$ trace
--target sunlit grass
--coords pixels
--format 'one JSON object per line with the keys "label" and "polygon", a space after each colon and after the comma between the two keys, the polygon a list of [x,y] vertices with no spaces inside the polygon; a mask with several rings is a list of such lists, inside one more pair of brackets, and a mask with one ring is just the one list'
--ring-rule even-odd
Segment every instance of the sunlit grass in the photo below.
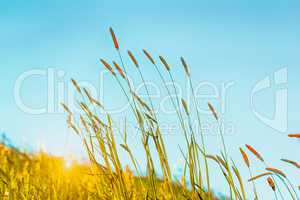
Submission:
{"label": "sunlit grass", "polygon": [[[138,137],[145,156],[142,161],[137,159],[128,141],[126,126],[119,134],[113,129],[114,121],[111,115],[106,111],[105,106],[90,94],[86,88],[82,88],[76,81],[72,79],[73,84],[80,97],[77,102],[82,112],[78,114],[73,112],[68,106],[62,103],[67,115],[67,124],[82,141],[90,162],[86,164],[79,164],[75,162],[67,165],[63,159],[51,156],[44,153],[28,154],[19,151],[2,145],[0,149],[0,193],[4,199],[126,199],[171,199],[197,199],[210,200],[219,199],[244,200],[252,198],[257,199],[267,199],[258,194],[259,189],[255,184],[256,180],[264,178],[266,187],[273,191],[275,199],[299,199],[298,190],[288,177],[287,173],[268,164],[262,154],[249,145],[240,148],[241,158],[246,166],[237,166],[229,154],[221,126],[222,120],[214,106],[208,102],[197,102],[193,87],[192,74],[186,61],[181,57],[183,73],[188,79],[192,96],[192,105],[188,104],[183,97],[179,96],[175,86],[175,79],[172,73],[172,68],[164,57],[160,56],[157,62],[148,51],[142,50],[160,79],[162,86],[170,97],[171,105],[175,111],[180,127],[179,133],[183,135],[184,141],[177,144],[185,161],[181,182],[174,180],[174,173],[171,169],[169,156],[173,152],[167,152],[165,142],[167,136],[162,132],[160,114],[155,112],[155,105],[149,94],[142,68],[137,59],[131,51],[127,51],[129,58],[136,69],[130,69],[124,63],[119,44],[114,31],[109,29],[117,52],[118,61],[109,62],[104,59],[100,60],[103,65],[112,75],[129,104],[131,113],[139,132]],[[216,147],[220,153],[212,155],[207,151],[205,139],[201,124],[201,117],[198,106],[204,103],[219,126],[218,139],[221,145]],[[130,70],[137,70],[141,81],[145,86],[147,98],[143,99],[135,92],[128,78]],[[229,192],[225,197],[216,197],[212,191],[212,184],[224,179]],[[222,175],[218,180],[212,180],[210,174],[215,172],[211,172],[208,163],[216,164]],[[260,162],[263,170],[253,169],[247,153],[253,154],[256,158],[253,162]],[[132,169],[121,162],[120,151],[127,153]],[[295,167],[300,168],[298,163],[292,160],[282,159],[283,162]],[[195,117],[200,128],[196,130],[192,125],[192,121]],[[239,169],[242,167],[246,168],[250,174],[241,174]],[[118,144],[116,137],[121,134],[122,142]],[[245,187],[252,188],[251,194],[245,191]],[[300,138],[300,134],[294,134],[289,136]],[[198,133],[201,137],[199,142],[196,138]],[[171,81],[171,87],[167,86],[167,81]],[[145,167],[140,165],[141,162],[146,163]],[[154,161],[158,159],[158,164]],[[142,173],[145,169],[147,173]]]}

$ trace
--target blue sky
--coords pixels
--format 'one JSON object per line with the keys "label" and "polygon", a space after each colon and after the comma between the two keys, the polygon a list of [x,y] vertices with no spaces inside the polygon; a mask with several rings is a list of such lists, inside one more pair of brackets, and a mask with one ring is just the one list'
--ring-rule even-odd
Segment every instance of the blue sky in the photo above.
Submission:
{"label": "blue sky", "polygon": [[[300,146],[299,141],[287,139],[286,134],[300,130],[298,117],[300,112],[298,75],[300,71],[299,50],[300,41],[299,36],[300,3],[296,1],[200,1],[157,1],[57,1],[0,1],[0,36],[1,48],[0,71],[2,75],[0,87],[1,102],[0,129],[4,131],[19,145],[29,148],[36,149],[41,145],[49,152],[60,155],[82,155],[80,141],[67,130],[64,115],[59,113],[36,115],[25,113],[17,106],[14,96],[15,82],[22,73],[34,69],[45,70],[50,67],[57,71],[63,71],[65,75],[54,82],[68,82],[72,76],[79,81],[88,81],[97,85],[102,67],[99,63],[99,57],[117,59],[107,28],[113,26],[124,50],[130,49],[138,55],[141,63],[146,64],[146,59],[142,59],[141,48],[148,48],[154,55],[163,54],[174,68],[173,72],[184,85],[182,70],[178,66],[180,56],[184,56],[190,64],[195,84],[205,80],[219,86],[225,82],[235,82],[227,94],[226,109],[224,119],[233,123],[235,128],[234,135],[226,136],[231,156],[241,165],[238,147],[248,142],[258,149],[276,166],[295,172],[289,168],[285,168],[278,160],[283,157],[297,160],[296,150]],[[288,84],[268,89],[258,95],[255,104],[260,112],[272,115],[274,108],[274,93],[281,88],[288,89],[288,127],[286,133],[281,133],[267,126],[255,117],[250,105],[250,93],[256,83],[285,66],[288,71]],[[47,83],[44,77],[29,79],[22,87],[22,97],[27,104],[38,106],[45,104]],[[108,95],[105,102],[113,108],[123,102],[116,85],[109,77],[104,84]],[[168,138],[168,149],[173,152],[170,156],[175,168],[179,166],[177,146],[173,143],[180,143],[181,137],[175,134]],[[216,136],[207,136],[209,151],[218,153]],[[144,70],[149,80],[156,80],[157,76],[150,65],[145,65]],[[216,183],[215,188],[220,191],[225,191],[221,183]],[[261,183],[262,192],[268,193],[270,191]]]}

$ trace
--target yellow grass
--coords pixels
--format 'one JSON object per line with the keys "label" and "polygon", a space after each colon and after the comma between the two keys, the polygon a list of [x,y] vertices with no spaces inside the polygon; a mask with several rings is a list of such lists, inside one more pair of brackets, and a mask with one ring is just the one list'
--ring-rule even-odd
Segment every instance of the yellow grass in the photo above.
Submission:
{"label": "yellow grass", "polygon": [[[127,51],[129,58],[136,67],[130,69],[124,63],[119,43],[114,31],[110,28],[110,32],[119,60],[111,62],[101,59],[100,63],[109,71],[122,91],[130,106],[130,110],[135,120],[135,126],[138,127],[140,143],[145,156],[144,158],[145,166],[140,166],[130,145],[127,140],[127,129],[121,130],[122,142],[118,143],[115,137],[120,134],[113,130],[114,122],[110,114],[106,112],[105,106],[90,94],[86,88],[82,88],[73,78],[71,81],[77,92],[81,94],[81,98],[77,102],[82,111],[80,114],[75,114],[65,103],[61,103],[67,115],[67,124],[80,138],[89,159],[89,163],[83,164],[74,163],[68,168],[62,158],[50,156],[45,153],[30,154],[21,152],[13,148],[8,148],[3,145],[0,146],[0,199],[43,199],[47,200],[100,199],[127,200],[134,199],[138,200],[147,199],[163,200],[184,199],[214,200],[218,198],[213,193],[211,185],[221,180],[212,180],[210,176],[211,172],[208,163],[215,164],[223,175],[218,179],[224,179],[227,184],[228,192],[225,199],[238,200],[245,200],[251,197],[264,200],[263,194],[258,196],[260,188],[256,188],[255,181],[268,176],[265,186],[274,192],[274,198],[298,200],[298,190],[288,178],[288,173],[268,165],[263,157],[251,145],[246,145],[247,150],[253,154],[262,166],[258,169],[251,168],[249,159],[246,152],[241,148],[237,148],[242,154],[242,159],[246,165],[238,167],[227,152],[226,142],[220,124],[222,118],[210,102],[198,102],[195,97],[192,81],[192,73],[185,60],[181,58],[181,63],[189,82],[193,104],[189,104],[177,93],[171,67],[163,56],[158,56],[158,63],[149,52],[143,49],[144,55],[157,73],[162,85],[170,97],[171,104],[176,113],[180,127],[179,133],[185,138],[184,142],[178,144],[185,160],[184,169],[181,181],[175,181],[168,156],[171,152],[167,152],[165,145],[166,138],[161,128],[159,113],[154,112],[155,106],[146,87],[148,98],[142,99],[133,89],[128,79],[130,70],[138,70],[141,81],[145,84],[145,78],[142,72],[143,66],[138,63],[138,57],[134,57],[132,51]],[[204,134],[201,128],[201,115],[197,108],[201,104],[206,104],[214,119],[219,125],[219,134],[222,145],[216,147],[219,151],[220,155],[213,155],[207,152]],[[132,169],[122,163],[120,156],[121,151],[126,152],[133,167]],[[192,115],[196,117],[200,130],[195,130],[192,125]],[[298,168],[299,164],[294,161],[282,159],[283,162]],[[243,176],[240,172],[239,167],[246,167],[250,173]],[[167,87],[168,79],[172,84],[173,88]],[[196,140],[196,134],[201,134],[200,141]],[[155,165],[154,159],[159,159],[159,164]],[[286,191],[287,197],[282,195],[282,190]],[[252,188],[251,192],[246,192],[246,188]],[[260,174],[253,177],[252,172]],[[288,135],[293,138],[299,135]],[[140,171],[146,170],[145,175]],[[285,187],[280,188],[278,183]]]}

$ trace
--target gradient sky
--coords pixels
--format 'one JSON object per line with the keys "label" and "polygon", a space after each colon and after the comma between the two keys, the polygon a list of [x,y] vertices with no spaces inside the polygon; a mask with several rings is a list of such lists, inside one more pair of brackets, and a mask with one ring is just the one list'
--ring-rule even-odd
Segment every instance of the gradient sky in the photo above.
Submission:
{"label": "gradient sky", "polygon": [[[17,146],[35,150],[42,147],[55,155],[83,155],[79,139],[68,130],[65,123],[65,115],[61,113],[34,115],[24,112],[17,106],[14,95],[15,82],[22,73],[33,69],[46,70],[52,67],[56,72],[63,71],[64,75],[55,78],[55,87],[59,83],[69,83],[71,76],[80,82],[85,81],[98,85],[100,73],[103,69],[98,58],[117,59],[108,31],[109,26],[114,27],[123,49],[130,49],[136,52],[143,64],[147,63],[140,52],[141,48],[148,48],[155,56],[161,54],[167,57],[170,64],[174,66],[173,73],[184,84],[182,69],[179,69],[179,57],[184,56],[190,64],[195,84],[205,80],[220,86],[224,82],[235,82],[227,94],[226,109],[224,119],[233,123],[235,128],[234,134],[225,137],[231,155],[237,162],[246,178],[248,178],[247,171],[243,165],[237,148],[246,143],[251,144],[261,151],[269,162],[280,168],[291,171],[294,180],[299,179],[300,174],[292,169],[285,167],[278,160],[283,157],[295,160],[299,159],[296,152],[300,145],[299,141],[288,139],[285,134],[300,131],[299,118],[300,108],[299,104],[300,42],[299,12],[300,6],[299,1],[204,1],[200,0],[172,1],[168,0],[136,1],[62,1],[58,0],[46,1],[32,1],[0,1],[0,14],[0,74],[2,75],[0,87],[1,104],[0,129],[7,133]],[[275,105],[274,96],[277,89],[288,88],[288,131],[281,133],[267,126],[255,117],[250,105],[250,93],[255,84],[284,66],[288,71],[288,84],[270,88],[257,95],[255,102],[257,110],[270,116],[273,114]],[[47,83],[45,77],[36,77],[26,81],[22,87],[22,97],[26,104],[37,106],[46,105]],[[176,170],[180,170],[181,162],[177,144],[183,140],[178,134],[168,135],[167,148],[173,153],[169,155]],[[104,102],[113,108],[122,102],[116,84],[108,77],[104,86],[107,96]],[[209,152],[218,153],[218,138],[214,136],[207,136]],[[146,65],[144,70],[148,80],[159,80],[150,65]],[[259,184],[260,192],[271,198],[271,193],[262,180]],[[218,181],[214,186],[217,191],[226,192],[222,181]],[[212,176],[216,178],[221,174],[216,171]],[[253,167],[259,167],[256,162]],[[200,103],[205,106],[206,102]]]}

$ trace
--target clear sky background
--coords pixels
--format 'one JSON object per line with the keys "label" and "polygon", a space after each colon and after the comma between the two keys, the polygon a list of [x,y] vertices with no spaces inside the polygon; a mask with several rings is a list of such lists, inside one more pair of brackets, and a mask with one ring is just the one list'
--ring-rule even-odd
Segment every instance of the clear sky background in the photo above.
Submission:
{"label": "clear sky background", "polygon": [[[225,137],[231,155],[237,162],[245,178],[249,178],[237,148],[248,142],[262,152],[268,162],[291,173],[294,181],[300,186],[300,173],[280,163],[279,159],[283,157],[299,161],[298,151],[300,147],[299,141],[286,138],[287,133],[300,131],[299,116],[300,111],[299,100],[299,81],[300,67],[299,54],[300,50],[299,1],[204,1],[200,0],[172,1],[168,0],[136,1],[62,1],[58,0],[46,1],[7,1],[0,1],[0,73],[2,77],[0,81],[0,129],[7,133],[16,145],[29,149],[37,150],[41,147],[56,155],[84,155],[80,141],[66,128],[65,115],[61,113],[34,115],[23,112],[17,105],[14,96],[15,82],[22,73],[34,69],[46,70],[50,67],[56,71],[64,71],[63,76],[55,78],[55,87],[59,83],[69,83],[71,76],[80,82],[87,81],[99,86],[99,76],[103,68],[99,63],[99,58],[117,59],[107,28],[113,26],[124,50],[130,49],[137,53],[140,63],[147,63],[140,50],[147,47],[155,56],[161,54],[167,57],[173,68],[174,75],[184,84],[183,72],[179,65],[179,56],[184,56],[190,64],[195,84],[206,80],[219,86],[223,83],[233,81],[234,85],[228,90],[224,119],[233,123],[235,128],[234,134]],[[284,67],[288,69],[288,83],[278,88],[288,88],[288,128],[285,133],[281,133],[267,126],[255,117],[250,105],[250,95],[254,84]],[[27,104],[39,107],[47,104],[47,84],[45,76],[28,79],[22,86],[22,98]],[[255,101],[257,110],[270,116],[273,114],[275,105],[274,97],[277,87],[272,87],[258,94]],[[170,157],[173,167],[179,172],[182,164],[177,144],[181,143],[182,137],[175,133],[168,136],[167,147],[171,152]],[[106,92],[104,103],[113,108],[121,103],[120,92],[112,79],[108,78],[103,86]],[[209,152],[218,153],[220,144],[217,136],[207,135]],[[212,175],[215,179],[214,187],[217,191],[225,192],[224,182],[218,178],[220,174],[216,170]],[[268,195],[264,199],[272,199],[270,190],[262,180],[259,184],[259,193]],[[149,80],[159,80],[150,65],[145,65],[144,70]],[[257,163],[254,162],[254,171],[259,172]],[[139,142],[133,139],[132,144]],[[200,103],[205,106],[207,102]]]}

